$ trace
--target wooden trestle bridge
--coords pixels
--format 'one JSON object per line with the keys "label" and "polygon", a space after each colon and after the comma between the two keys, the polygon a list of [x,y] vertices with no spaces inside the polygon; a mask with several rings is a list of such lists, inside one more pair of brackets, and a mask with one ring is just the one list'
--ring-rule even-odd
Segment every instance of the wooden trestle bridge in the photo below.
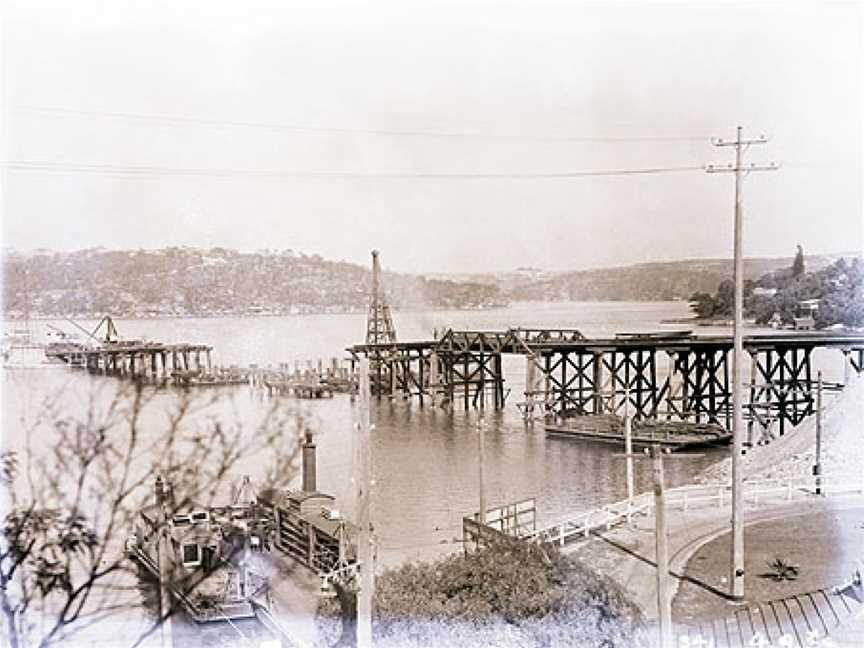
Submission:
{"label": "wooden trestle bridge", "polygon": [[[688,331],[642,334],[617,334],[612,337],[590,338],[575,329],[541,329],[513,328],[502,331],[449,330],[436,339],[426,341],[366,343],[348,348],[353,366],[361,355],[369,358],[373,394],[418,399],[421,404],[503,408],[506,400],[502,356],[509,353],[526,357],[525,401],[520,404],[527,418],[572,414],[623,414],[626,405],[632,417],[715,423],[728,428],[731,424],[732,336],[698,336]],[[777,421],[780,434],[814,412],[816,383],[812,360],[814,349],[832,349],[842,353],[844,383],[852,370],[864,372],[864,335],[785,332],[744,337],[744,350],[750,356],[749,379],[744,379],[749,396],[745,411],[750,420],[764,424]],[[840,389],[843,383],[834,383],[827,386]]]}

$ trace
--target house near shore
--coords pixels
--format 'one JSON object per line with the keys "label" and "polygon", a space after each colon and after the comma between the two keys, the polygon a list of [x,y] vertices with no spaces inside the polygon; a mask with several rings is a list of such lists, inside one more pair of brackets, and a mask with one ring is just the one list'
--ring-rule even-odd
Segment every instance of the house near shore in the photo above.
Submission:
{"label": "house near shore", "polygon": [[765,297],[769,298],[774,296],[778,292],[777,288],[767,288],[758,286],[754,288],[752,293],[754,297]]}
{"label": "house near shore", "polygon": [[796,307],[794,315],[794,328],[797,330],[812,330],[815,326],[815,321],[818,316],[820,299],[800,300]]}

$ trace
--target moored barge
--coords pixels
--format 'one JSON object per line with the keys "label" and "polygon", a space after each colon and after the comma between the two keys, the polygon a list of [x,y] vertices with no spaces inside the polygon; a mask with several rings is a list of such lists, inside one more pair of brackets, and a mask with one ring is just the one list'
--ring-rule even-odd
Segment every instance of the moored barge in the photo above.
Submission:
{"label": "moored barge", "polygon": [[[707,447],[728,444],[731,440],[733,434],[718,424],[678,421],[664,421],[647,419],[633,421],[631,439],[634,447],[648,447],[656,444],[673,450],[696,447]],[[560,415],[545,424],[545,429],[548,434],[558,435],[625,446],[624,419],[613,415]]]}
{"label": "moored barge", "polygon": [[243,559],[249,550],[260,550],[267,545],[266,516],[259,515],[254,498],[242,500],[238,497],[230,507],[203,507],[193,503],[179,508],[174,508],[172,487],[157,476],[155,487],[155,502],[139,510],[132,533],[126,541],[126,554],[140,565],[143,571],[157,580],[165,583],[173,598],[177,600],[195,622],[221,621],[256,617],[262,608],[270,611],[270,587],[268,579],[248,568]]}

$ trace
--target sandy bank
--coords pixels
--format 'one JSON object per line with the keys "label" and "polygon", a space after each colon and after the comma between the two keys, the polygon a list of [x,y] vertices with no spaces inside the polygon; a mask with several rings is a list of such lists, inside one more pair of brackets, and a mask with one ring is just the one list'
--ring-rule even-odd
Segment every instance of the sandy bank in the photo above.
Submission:
{"label": "sandy bank", "polygon": [[[823,405],[822,475],[847,480],[864,479],[864,378],[854,375],[844,390],[836,395],[825,395]],[[750,448],[744,458],[743,467],[745,479],[783,479],[810,476],[815,462],[816,416],[810,416],[797,427],[767,445]],[[702,483],[728,483],[731,478],[731,458],[726,458],[703,471],[696,479]]]}

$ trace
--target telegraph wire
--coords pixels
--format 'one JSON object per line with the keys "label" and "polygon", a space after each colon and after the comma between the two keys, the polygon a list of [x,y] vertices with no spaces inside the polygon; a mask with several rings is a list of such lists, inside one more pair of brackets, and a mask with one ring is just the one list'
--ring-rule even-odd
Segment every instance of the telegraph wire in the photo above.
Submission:
{"label": "telegraph wire", "polygon": [[583,177],[592,177],[665,174],[704,170],[704,166],[675,166],[626,169],[610,169],[552,172],[364,172],[342,171],[276,170],[257,170],[118,165],[14,160],[0,163],[0,167],[13,171],[43,173],[64,173],[110,175],[138,177],[178,176],[183,177],[212,177],[262,179],[306,178],[319,179],[427,179],[431,180],[470,179],[490,180],[505,179],[565,179]]}
{"label": "telegraph wire", "polygon": [[582,136],[531,134],[503,134],[467,132],[384,129],[315,126],[239,120],[226,120],[106,111],[101,111],[29,105],[16,106],[18,111],[44,114],[159,122],[168,124],[244,128],[297,132],[302,133],[363,134],[389,136],[428,137],[450,139],[472,139],[546,141],[600,143],[681,142],[697,142],[710,143],[711,138],[707,136]]}

